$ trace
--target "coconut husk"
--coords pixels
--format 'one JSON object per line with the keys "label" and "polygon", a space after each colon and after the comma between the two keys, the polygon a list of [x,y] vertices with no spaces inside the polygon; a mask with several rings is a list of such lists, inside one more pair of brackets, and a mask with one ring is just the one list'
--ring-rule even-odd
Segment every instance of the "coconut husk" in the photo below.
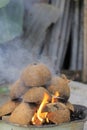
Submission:
{"label": "coconut husk", "polygon": [[71,104],[69,101],[65,103],[66,107],[71,111],[74,112],[74,106],[75,105]]}
{"label": "coconut husk", "polygon": [[49,112],[47,116],[48,120],[49,120],[54,123],[57,124],[66,123],[64,122],[69,122],[70,120],[70,111],[67,109],[63,110],[58,110],[53,112]]}
{"label": "coconut husk", "polygon": [[48,92],[51,92],[54,96],[55,92],[59,92],[59,97],[63,98],[66,102],[69,98],[70,96],[70,89],[68,85],[68,80],[67,80],[63,77],[64,78],[60,77],[56,76],[57,77],[53,77],[51,81],[51,85],[47,87],[49,88],[46,88],[50,91]]}
{"label": "coconut husk", "polygon": [[22,83],[20,79],[18,80],[13,84],[12,85],[10,88],[10,97],[12,100],[20,98],[29,88],[26,88],[23,83]]}
{"label": "coconut husk", "polygon": [[13,101],[12,101],[8,101],[0,107],[0,117],[1,117],[8,114],[12,113],[16,107],[21,103]]}
{"label": "coconut husk", "polygon": [[49,93],[45,88],[41,87],[34,87],[30,89],[29,88],[28,92],[25,93],[23,97],[23,101],[26,102],[31,103],[35,103],[40,104],[42,101],[45,93],[47,93],[49,95],[49,99],[50,101],[51,97]]}
{"label": "coconut husk", "polygon": [[30,122],[34,114],[34,108],[30,107],[29,104],[25,103],[22,102],[13,112],[9,118],[9,122],[16,124],[23,125],[28,125]]}
{"label": "coconut husk", "polygon": [[63,110],[67,109],[66,105],[60,102],[55,102],[57,103],[50,103],[45,106],[47,107],[45,107],[43,112],[47,111],[48,112],[53,112],[59,110]]}
{"label": "coconut husk", "polygon": [[40,86],[47,84],[51,79],[51,73],[49,69],[47,68],[48,67],[43,64],[33,64],[28,66],[27,66],[22,73],[21,78],[21,79],[24,83],[26,86],[31,86],[32,87],[37,86],[35,87]]}
{"label": "coconut husk", "polygon": [[60,124],[65,122],[69,122],[70,120],[70,112],[64,104],[60,103],[52,103],[47,105],[48,111],[47,117],[49,121],[50,121],[56,124]]}

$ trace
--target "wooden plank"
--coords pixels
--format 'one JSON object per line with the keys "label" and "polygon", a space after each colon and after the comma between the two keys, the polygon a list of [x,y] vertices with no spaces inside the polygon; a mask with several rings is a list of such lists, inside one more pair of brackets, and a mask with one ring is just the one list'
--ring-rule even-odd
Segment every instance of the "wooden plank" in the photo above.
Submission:
{"label": "wooden plank", "polygon": [[[56,63],[56,70],[58,72],[59,70],[61,70],[64,59],[63,56],[64,57],[64,50],[66,53],[65,46],[67,46],[68,44],[66,44],[66,32],[68,32],[69,31],[70,32],[70,30],[67,30],[70,29],[67,26],[69,19],[70,0],[67,0],[65,5],[64,16],[63,16],[62,32],[61,32],[61,39],[60,39],[60,44],[59,45],[58,53],[57,53],[57,63]],[[68,28],[68,29],[67,29]],[[68,36],[68,35],[67,35]]]}
{"label": "wooden plank", "polygon": [[77,68],[78,70],[82,70],[83,66],[83,1],[80,0],[80,7],[79,20],[79,35],[78,48],[78,55]]}
{"label": "wooden plank", "polygon": [[74,1],[74,13],[73,11],[74,15],[73,20],[72,33],[72,48],[71,61],[70,69],[72,70],[76,70],[77,68],[77,63],[78,49],[78,40],[79,34],[78,36],[79,32],[78,34],[79,30],[79,1],[77,0],[78,1]]}
{"label": "wooden plank", "polygon": [[50,42],[49,51],[49,55],[50,55],[52,60],[54,64],[54,68],[55,68],[57,60],[57,53],[59,49],[60,39],[61,39],[62,27],[64,15],[65,1],[66,0],[60,0],[62,1],[59,0],[59,3],[58,0],[56,0],[52,3],[59,8],[60,12],[59,11],[60,15],[60,16],[57,22],[53,28],[51,37]]}
{"label": "wooden plank", "polygon": [[87,0],[84,0],[84,50],[83,59],[84,57],[83,66],[83,81],[86,82],[87,82]]}
{"label": "wooden plank", "polygon": [[67,33],[65,33],[65,41],[64,39],[65,43],[65,47],[64,45],[63,50],[62,61],[60,67],[62,67],[64,62],[64,60],[67,50],[68,46],[70,43],[69,42],[71,30],[72,25],[72,21],[73,11],[73,7],[72,3],[74,2],[70,1],[70,6],[68,19],[67,26]]}
{"label": "wooden plank", "polygon": [[60,40],[62,27],[63,19],[65,4],[65,0],[60,0],[62,1],[58,0],[52,0],[51,3],[51,4],[59,9],[59,18],[55,24],[49,28],[49,34],[46,35],[49,35],[45,38],[48,40],[45,40],[45,46],[43,50],[43,54],[49,57],[54,65],[54,70],[55,68],[55,66],[57,58],[57,52]]}

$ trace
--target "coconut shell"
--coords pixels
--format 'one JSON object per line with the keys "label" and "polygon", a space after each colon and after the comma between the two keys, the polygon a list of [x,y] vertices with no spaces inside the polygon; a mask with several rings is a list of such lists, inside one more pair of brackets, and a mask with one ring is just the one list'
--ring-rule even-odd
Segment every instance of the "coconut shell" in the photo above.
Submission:
{"label": "coconut shell", "polygon": [[29,88],[26,88],[23,83],[22,83],[20,79],[16,81],[10,88],[10,97],[13,101],[13,99],[17,99],[21,97]]}
{"label": "coconut shell", "polygon": [[48,120],[56,124],[64,123],[65,122],[69,122],[70,120],[70,112],[64,104],[60,103],[52,103],[47,105],[48,109],[48,115],[47,116]]}
{"label": "coconut shell", "polygon": [[16,124],[23,125],[28,125],[30,122],[34,114],[34,109],[31,109],[33,108],[28,105],[30,104],[25,103],[21,103],[13,112],[9,118],[9,122]]}
{"label": "coconut shell", "polygon": [[1,117],[8,114],[12,113],[16,107],[21,103],[13,101],[12,101],[8,101],[0,107],[0,117]]}
{"label": "coconut shell", "polygon": [[53,112],[49,112],[47,116],[48,120],[49,120],[54,123],[57,124],[66,123],[64,122],[69,122],[70,120],[70,111],[67,109],[63,110],[58,110]]}
{"label": "coconut shell", "polygon": [[21,79],[24,83],[26,86],[36,87],[39,86],[46,85],[51,79],[51,73],[49,69],[47,68],[48,67],[43,64],[33,64],[28,66],[27,66],[22,73],[21,78]]}
{"label": "coconut shell", "polygon": [[66,107],[73,112],[74,112],[74,108],[73,103],[72,105],[69,101],[65,103]]}
{"label": "coconut shell", "polygon": [[34,87],[30,89],[24,94],[23,99],[24,102],[35,103],[40,104],[42,102],[44,95],[44,93],[47,93],[49,97],[49,101],[51,98],[51,97],[49,93],[45,88],[41,87]]}
{"label": "coconut shell", "polygon": [[46,110],[45,111],[49,112],[53,112],[59,110],[63,110],[67,109],[66,105],[62,103],[58,102],[56,103],[50,103],[46,105]]}
{"label": "coconut shell", "polygon": [[69,99],[70,95],[70,89],[68,85],[68,80],[64,79],[66,78],[59,77],[55,76],[57,77],[53,77],[51,81],[51,85],[49,86],[48,87],[49,92],[52,92],[50,93],[55,94],[56,91],[60,92],[59,93],[59,97],[65,98],[63,99],[66,101]]}

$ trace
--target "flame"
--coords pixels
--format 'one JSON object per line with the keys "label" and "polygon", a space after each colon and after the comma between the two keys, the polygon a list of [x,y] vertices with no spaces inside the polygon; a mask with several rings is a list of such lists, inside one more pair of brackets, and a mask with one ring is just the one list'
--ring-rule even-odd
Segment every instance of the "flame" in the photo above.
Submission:
{"label": "flame", "polygon": [[[32,118],[32,124],[36,125],[40,125],[44,123],[46,121],[48,123],[49,123],[49,119],[47,117],[48,112],[43,112],[43,110],[45,107],[47,103],[49,103],[50,96],[46,93],[44,93],[44,97],[37,111]],[[52,97],[51,103],[58,102],[58,100],[59,92],[55,92],[55,96],[54,94]]]}
{"label": "flame", "polygon": [[58,101],[57,97],[59,97],[59,92],[57,90],[54,95],[52,97],[52,101],[51,102],[53,103]]}
{"label": "flame", "polygon": [[46,117],[48,112],[42,112],[42,111],[48,102],[49,98],[49,96],[46,92],[44,95],[44,97],[37,112],[38,113],[35,113],[32,119],[32,123],[38,125],[43,123],[44,121],[45,119],[46,121]]}

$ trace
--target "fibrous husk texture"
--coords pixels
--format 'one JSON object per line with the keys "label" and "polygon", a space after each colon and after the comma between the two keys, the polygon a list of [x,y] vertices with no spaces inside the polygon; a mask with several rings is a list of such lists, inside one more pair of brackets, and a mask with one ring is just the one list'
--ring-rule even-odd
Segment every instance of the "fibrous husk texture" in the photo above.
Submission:
{"label": "fibrous husk texture", "polygon": [[[23,125],[27,125],[32,124],[32,119],[35,113],[36,114],[44,98],[44,95],[47,94],[47,100],[44,106],[41,111],[42,113],[47,112],[46,118],[49,120],[49,123],[59,124],[65,122],[69,122],[70,120],[70,115],[71,111],[74,112],[74,108],[73,106],[68,100],[70,96],[70,91],[69,84],[68,86],[69,80],[63,75],[62,77],[54,76],[52,78],[52,75],[49,69],[45,64],[39,63],[34,63],[36,64],[31,64],[26,67],[23,71],[19,79],[14,83],[10,86],[10,100],[0,107],[0,116],[2,119],[3,120],[16,124]],[[47,123],[45,117],[43,121],[39,120],[38,116],[36,115],[35,121],[37,124],[35,125],[41,125],[45,123]],[[60,95],[55,95],[56,92],[60,93],[58,94]],[[65,100],[59,100],[59,98]],[[55,98],[55,100],[52,99]],[[9,113],[9,117],[8,115]]]}
{"label": "fibrous husk texture", "polygon": [[21,97],[28,89],[29,88],[26,88],[20,79],[18,80],[13,84],[11,85],[10,94],[11,99],[17,99]]}
{"label": "fibrous husk texture", "polygon": [[0,117],[1,117],[8,114],[12,113],[14,110],[20,103],[18,102],[12,101],[10,100],[8,101],[1,106],[0,109]]}
{"label": "fibrous husk texture", "polygon": [[29,124],[31,120],[34,113],[34,110],[26,103],[21,103],[14,111],[11,115],[9,119],[9,121],[16,124],[25,125]]}
{"label": "fibrous husk texture", "polygon": [[45,109],[43,110],[48,112],[47,116],[48,120],[56,124],[59,124],[65,122],[69,122],[70,120],[70,113],[69,109],[67,109],[66,105],[62,104],[64,103],[56,102],[58,103],[51,103],[47,104]]}
{"label": "fibrous husk texture", "polygon": [[48,83],[51,79],[51,73],[49,69],[48,70],[48,66],[47,68],[44,64],[34,64],[27,66],[23,71],[21,77],[22,82],[23,81],[26,86],[32,86],[32,87],[44,85]]}
{"label": "fibrous husk texture", "polygon": [[68,84],[68,80],[65,79],[61,77],[56,76],[52,78],[51,83],[51,84],[48,88],[49,91],[53,94],[55,94],[56,91],[59,92],[59,96],[63,98],[67,101],[69,99],[70,95],[70,89]]}
{"label": "fibrous husk texture", "polygon": [[24,102],[35,103],[39,103],[39,105],[42,101],[45,93],[47,93],[49,95],[49,99],[50,101],[51,97],[48,91],[49,90],[44,89],[46,88],[40,87],[34,87],[30,89],[24,94],[23,98]]}

